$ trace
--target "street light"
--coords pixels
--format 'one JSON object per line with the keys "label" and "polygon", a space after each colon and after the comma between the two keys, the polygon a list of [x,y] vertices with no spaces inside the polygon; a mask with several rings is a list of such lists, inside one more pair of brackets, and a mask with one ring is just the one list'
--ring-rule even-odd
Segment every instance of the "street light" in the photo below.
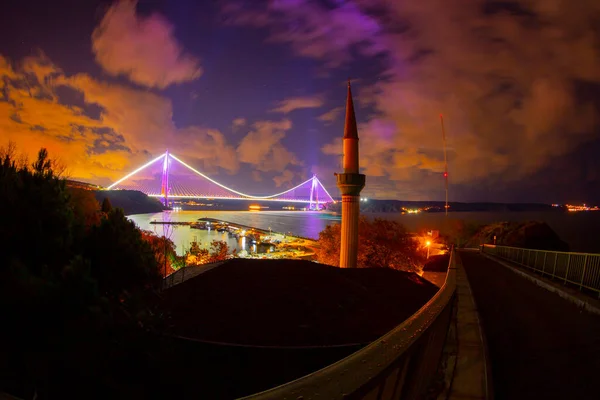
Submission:
{"label": "street light", "polygon": [[427,259],[429,259],[430,252],[430,248],[431,242],[429,241],[426,242],[427,252]]}

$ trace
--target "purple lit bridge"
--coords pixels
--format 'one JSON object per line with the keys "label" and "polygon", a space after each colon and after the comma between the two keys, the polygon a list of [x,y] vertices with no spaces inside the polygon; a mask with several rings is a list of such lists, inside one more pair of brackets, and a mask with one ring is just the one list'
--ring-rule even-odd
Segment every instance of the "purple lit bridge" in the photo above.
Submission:
{"label": "purple lit bridge", "polygon": [[322,208],[325,203],[335,202],[319,180],[316,175],[294,187],[283,192],[265,196],[256,196],[243,193],[228,187],[212,179],[167,151],[158,157],[152,160],[115,182],[106,189],[111,190],[138,190],[149,196],[161,198],[164,204],[168,204],[169,199],[232,199],[254,201],[260,200],[265,201],[275,201],[293,203],[307,203],[310,210],[317,210]]}

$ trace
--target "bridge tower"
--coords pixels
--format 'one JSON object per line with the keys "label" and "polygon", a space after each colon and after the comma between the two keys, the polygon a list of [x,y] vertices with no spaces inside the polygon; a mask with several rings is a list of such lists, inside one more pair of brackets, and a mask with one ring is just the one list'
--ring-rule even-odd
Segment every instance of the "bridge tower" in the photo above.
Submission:
{"label": "bridge tower", "polygon": [[358,229],[360,192],[364,188],[366,179],[364,174],[359,173],[358,133],[351,90],[350,80],[348,80],[348,86],[345,124],[343,142],[343,164],[344,172],[340,174],[336,174],[337,178],[337,185],[342,195],[341,247],[340,248],[340,268],[357,268]]}
{"label": "bridge tower", "polygon": [[169,182],[168,183],[169,175],[169,151],[167,150],[164,157],[163,166],[161,186],[161,196],[163,197],[164,205],[168,208]]}
{"label": "bridge tower", "polygon": [[317,210],[317,212],[320,208],[319,206],[318,193],[318,181],[316,177],[316,175],[313,175],[311,182],[310,196],[309,209],[312,210]]}

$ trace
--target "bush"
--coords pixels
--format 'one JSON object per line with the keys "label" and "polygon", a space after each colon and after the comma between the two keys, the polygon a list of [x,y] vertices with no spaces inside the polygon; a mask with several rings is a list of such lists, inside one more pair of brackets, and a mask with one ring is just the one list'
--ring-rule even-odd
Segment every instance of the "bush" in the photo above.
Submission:
{"label": "bush", "polygon": [[86,191],[69,189],[45,149],[40,150],[36,161],[29,166],[24,158],[16,159],[14,145],[0,149],[0,281],[0,341],[11,344],[0,355],[0,391],[6,390],[20,397],[33,397],[34,390],[42,398],[47,397],[48,386],[62,376],[53,369],[58,365],[68,365],[72,371],[93,370],[97,366],[115,364],[111,354],[95,349],[111,348],[113,336],[126,331],[137,332],[144,321],[153,320],[144,316],[144,310],[149,309],[149,289],[156,288],[161,281],[155,254],[134,224],[125,218],[122,210],[117,209],[101,214],[97,201]]}
{"label": "bush", "polygon": [[[418,251],[418,242],[414,240],[403,225],[395,221],[377,218],[371,221],[364,217],[360,217],[359,224],[358,267],[362,268],[377,267],[387,267],[407,271],[420,271],[424,261],[424,253]],[[341,224],[328,225],[319,235],[318,246],[316,253],[318,262],[335,266],[339,265],[341,233]]]}

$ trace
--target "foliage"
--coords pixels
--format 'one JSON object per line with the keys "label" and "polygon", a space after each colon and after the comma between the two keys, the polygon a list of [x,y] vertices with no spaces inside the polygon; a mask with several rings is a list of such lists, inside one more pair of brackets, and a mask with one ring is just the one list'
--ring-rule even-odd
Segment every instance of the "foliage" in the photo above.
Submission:
{"label": "foliage", "polygon": [[84,256],[90,260],[92,275],[97,281],[100,292],[110,297],[115,297],[124,292],[149,287],[158,287],[160,276],[157,260],[150,244],[142,238],[142,234],[133,222],[126,218],[121,209],[114,209],[104,218],[99,226],[93,227],[86,241]]}
{"label": "foliage", "polygon": [[183,263],[183,258],[176,255],[176,247],[172,240],[165,236],[159,236],[150,231],[141,231],[143,240],[149,243],[155,256],[161,275],[166,276],[170,274],[181,267]]}
{"label": "foliage", "polygon": [[228,258],[229,248],[226,242],[224,241],[212,240],[210,247],[210,262],[214,262],[223,261]]}
{"label": "foliage", "polygon": [[222,261],[226,260],[237,255],[237,251],[235,249],[230,255],[229,251],[229,247],[225,241],[213,240],[209,249],[200,248],[197,243],[192,245],[187,258],[187,263],[190,265],[199,265]]}
{"label": "foliage", "polygon": [[69,196],[69,203],[73,211],[75,219],[80,225],[88,229],[92,226],[98,225],[101,220],[100,207],[94,195],[93,191],[87,190],[80,188],[71,187],[68,188]]}
{"label": "foliage", "polygon": [[[0,247],[2,256],[7,260],[19,260],[26,268],[39,275],[43,273],[55,276],[59,275],[72,256],[71,247],[73,240],[71,227],[74,221],[73,211],[69,204],[69,196],[65,188],[65,182],[53,174],[52,165],[45,150],[40,150],[37,161],[30,167],[15,162],[14,150],[10,148],[1,150],[2,158],[0,165],[0,212],[2,224],[0,230]],[[6,268],[8,264],[2,263],[1,268]]]}
{"label": "foliage", "polygon": [[449,242],[454,243],[458,247],[462,247],[480,230],[483,225],[477,222],[465,220],[452,220],[449,227],[448,236]]}
{"label": "foliage", "polygon": [[[397,222],[378,218],[371,221],[364,217],[360,217],[359,225],[358,266],[362,268],[379,267],[386,267],[408,271],[416,271],[420,269],[424,260],[424,254],[418,250],[418,242],[413,239],[404,226]],[[331,265],[339,265],[339,261],[341,234],[341,224],[328,225],[319,235],[319,246],[316,251],[317,258],[319,262]]]}
{"label": "foliage", "polygon": [[113,208],[109,198],[107,197],[105,197],[102,202],[101,209],[102,212],[106,214],[107,214],[112,211]]}
{"label": "foliage", "polygon": [[114,209],[102,214],[92,192],[67,187],[45,149],[40,150],[34,163],[28,164],[24,157],[17,157],[15,146],[10,145],[0,149],[0,278],[0,339],[5,343],[26,342],[27,346],[13,346],[5,352],[0,352],[0,366],[11,365],[10,372],[3,368],[0,383],[11,382],[17,390],[12,392],[20,397],[32,397],[32,385],[37,385],[38,397],[48,397],[38,385],[47,380],[52,373],[51,365],[75,363],[73,368],[85,370],[99,365],[98,357],[104,357],[102,363],[109,363],[110,354],[95,352],[92,358],[79,354],[82,350],[75,347],[85,337],[85,352],[97,344],[110,349],[111,337],[123,329],[134,331],[159,315],[149,301],[153,291],[161,282],[155,251],[132,222],[127,219],[121,210]]}

